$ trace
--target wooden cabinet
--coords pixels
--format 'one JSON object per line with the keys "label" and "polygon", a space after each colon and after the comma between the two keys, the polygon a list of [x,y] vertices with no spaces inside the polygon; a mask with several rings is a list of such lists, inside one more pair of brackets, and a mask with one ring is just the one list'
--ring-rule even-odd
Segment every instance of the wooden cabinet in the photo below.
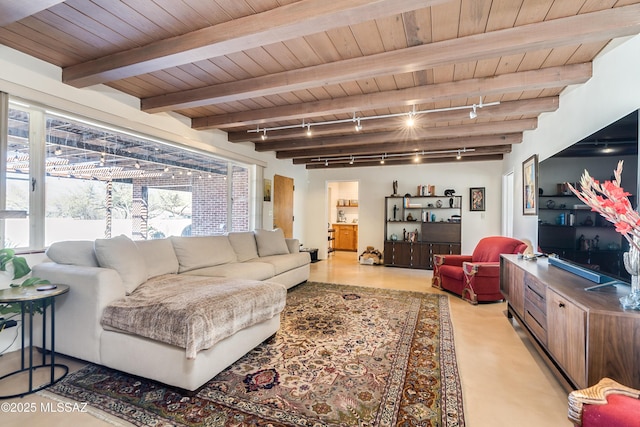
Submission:
{"label": "wooden cabinet", "polygon": [[585,367],[586,311],[551,289],[547,289],[547,307],[549,327],[547,345],[548,349],[551,354],[563,368],[572,381],[581,388],[586,386]]}
{"label": "wooden cabinet", "polygon": [[640,312],[626,311],[620,307],[619,298],[629,293],[629,287],[622,285],[601,288],[595,291],[584,290],[595,283],[549,264],[545,258],[532,261],[517,259],[517,255],[501,255],[500,288],[508,303],[508,315],[519,323],[547,364],[567,390],[592,386],[605,376],[635,388],[640,388],[640,348],[637,344],[637,338],[640,334]]}
{"label": "wooden cabinet", "polygon": [[355,224],[334,224],[333,228],[335,231],[335,243],[334,250],[357,251],[358,239],[358,226]]}
{"label": "wooden cabinet", "polygon": [[433,254],[460,254],[461,246],[461,208],[462,200],[461,196],[427,196],[423,197],[385,197],[385,254],[384,258],[386,266],[433,269]]}

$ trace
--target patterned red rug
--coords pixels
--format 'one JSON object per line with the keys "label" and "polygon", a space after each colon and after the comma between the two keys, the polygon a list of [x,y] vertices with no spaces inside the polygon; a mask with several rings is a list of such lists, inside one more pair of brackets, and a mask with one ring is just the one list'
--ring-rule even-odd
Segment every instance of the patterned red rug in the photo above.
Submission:
{"label": "patterned red rug", "polygon": [[447,296],[320,283],[305,283],[289,291],[280,331],[273,338],[259,346],[209,382],[193,397],[170,387],[99,366],[89,365],[47,390],[73,400],[83,402],[138,426],[247,426],[389,426],[394,425],[464,427],[462,396],[456,360]]}

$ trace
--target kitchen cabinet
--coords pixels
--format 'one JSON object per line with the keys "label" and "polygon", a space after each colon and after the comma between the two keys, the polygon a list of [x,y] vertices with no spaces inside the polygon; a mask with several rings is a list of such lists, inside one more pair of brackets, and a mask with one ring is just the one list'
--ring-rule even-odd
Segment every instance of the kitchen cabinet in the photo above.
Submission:
{"label": "kitchen cabinet", "polygon": [[352,251],[357,251],[358,247],[358,224],[333,224],[333,228],[335,231],[335,243],[334,248],[335,250]]}

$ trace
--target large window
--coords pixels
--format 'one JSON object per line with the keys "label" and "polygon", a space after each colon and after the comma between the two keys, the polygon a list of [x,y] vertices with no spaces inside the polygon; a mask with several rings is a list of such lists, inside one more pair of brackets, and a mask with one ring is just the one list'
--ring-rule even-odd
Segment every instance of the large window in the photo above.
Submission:
{"label": "large window", "polygon": [[134,239],[148,239],[179,235],[210,235],[249,230],[249,168],[208,154],[110,127],[24,105],[10,103],[6,165],[5,210],[27,211],[26,218],[4,219],[2,242],[5,247],[40,248],[60,240],[96,239],[124,234]]}

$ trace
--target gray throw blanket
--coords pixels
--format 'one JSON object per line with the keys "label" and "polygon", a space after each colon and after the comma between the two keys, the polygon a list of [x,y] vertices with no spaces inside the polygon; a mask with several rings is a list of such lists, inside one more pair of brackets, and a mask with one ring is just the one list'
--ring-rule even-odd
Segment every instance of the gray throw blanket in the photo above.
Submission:
{"label": "gray throw blanket", "polygon": [[197,352],[211,347],[216,343],[238,331],[278,315],[285,307],[287,288],[281,284],[240,279],[234,279],[168,274],[152,278],[141,285],[130,295],[115,301],[105,308],[101,321],[103,326],[145,337],[184,348],[188,359],[195,359]]}

